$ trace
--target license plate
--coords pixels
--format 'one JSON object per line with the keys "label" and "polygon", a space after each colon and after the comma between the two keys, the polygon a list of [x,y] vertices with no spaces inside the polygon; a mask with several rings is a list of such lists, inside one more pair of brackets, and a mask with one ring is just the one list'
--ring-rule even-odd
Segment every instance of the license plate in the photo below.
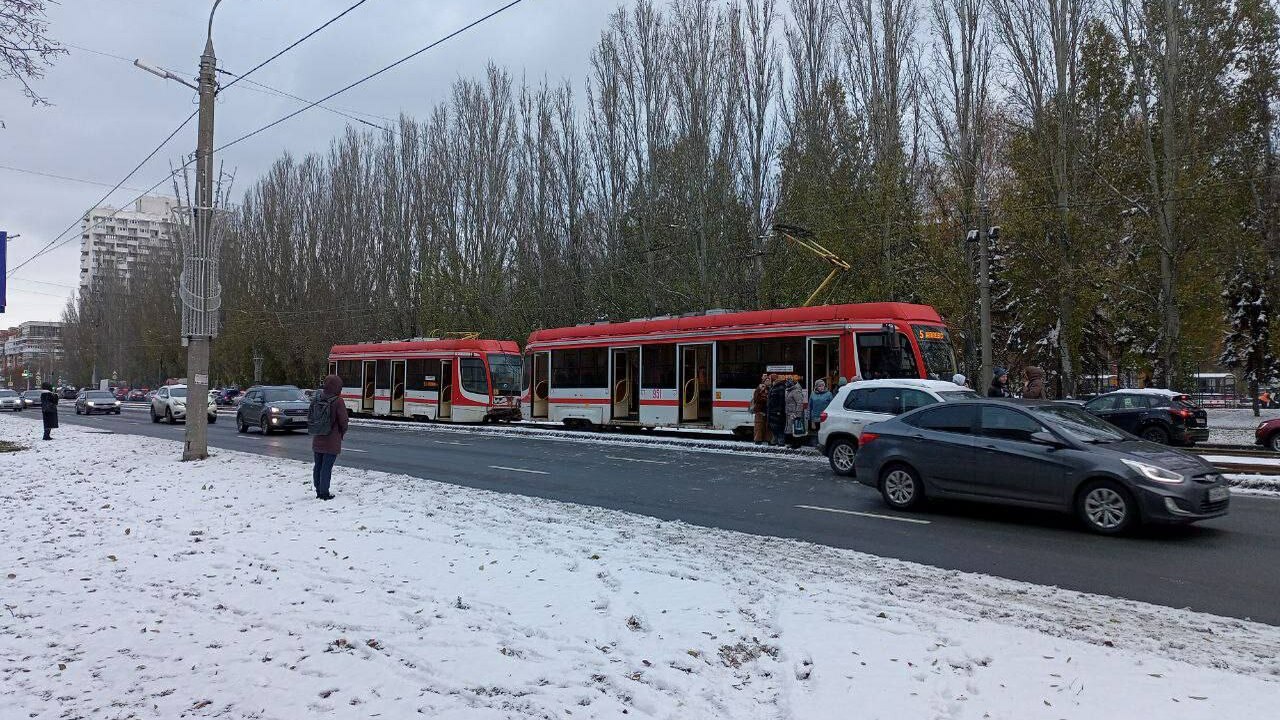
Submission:
{"label": "license plate", "polygon": [[1230,495],[1230,490],[1226,487],[1215,487],[1208,490],[1208,500],[1211,502],[1220,502],[1228,499]]}

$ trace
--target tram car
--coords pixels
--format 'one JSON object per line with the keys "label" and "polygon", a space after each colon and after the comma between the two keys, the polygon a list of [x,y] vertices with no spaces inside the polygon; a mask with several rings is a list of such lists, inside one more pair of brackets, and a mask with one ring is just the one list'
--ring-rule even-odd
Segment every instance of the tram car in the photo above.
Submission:
{"label": "tram car", "polygon": [[840,378],[926,378],[950,380],[957,367],[947,327],[933,307],[900,303],[866,303],[742,312],[718,311],[542,330],[531,333],[524,351],[521,403],[523,417],[568,425],[709,428],[749,435],[754,421],[750,406],[753,391],[765,373],[796,376],[808,392],[820,377],[834,390]]}
{"label": "tram car", "polygon": [[474,423],[520,419],[519,397],[522,359],[517,345],[514,341],[481,339],[424,339],[333,346],[329,358],[329,372],[338,374],[343,380],[342,398],[350,413],[364,416],[419,419],[456,423]]}

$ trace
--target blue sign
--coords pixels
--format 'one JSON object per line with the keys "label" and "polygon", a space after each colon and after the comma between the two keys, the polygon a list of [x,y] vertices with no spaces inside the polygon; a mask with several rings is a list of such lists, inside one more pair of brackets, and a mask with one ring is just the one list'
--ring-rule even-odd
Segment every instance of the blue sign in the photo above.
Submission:
{"label": "blue sign", "polygon": [[7,292],[7,284],[6,280],[7,272],[7,232],[0,230],[0,314],[5,311]]}

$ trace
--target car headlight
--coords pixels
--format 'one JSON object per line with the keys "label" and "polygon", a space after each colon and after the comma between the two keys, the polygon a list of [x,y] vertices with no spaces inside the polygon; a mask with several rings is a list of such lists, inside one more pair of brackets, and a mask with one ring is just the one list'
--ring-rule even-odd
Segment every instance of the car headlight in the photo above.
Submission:
{"label": "car headlight", "polygon": [[1259,430],[1263,429],[1267,424],[1268,421],[1264,421],[1260,423],[1256,429]]}
{"label": "car headlight", "polygon": [[120,401],[116,401],[115,400],[114,405],[118,406],[122,404],[121,403]]}
{"label": "car headlight", "polygon": [[1127,459],[1121,459],[1124,464],[1137,472],[1144,477],[1153,481],[1170,484],[1175,484],[1183,482],[1185,478],[1180,474],[1162,467]]}
{"label": "car headlight", "polygon": [[272,407],[269,412],[273,415],[279,415],[283,413],[283,412],[280,408],[276,407]]}

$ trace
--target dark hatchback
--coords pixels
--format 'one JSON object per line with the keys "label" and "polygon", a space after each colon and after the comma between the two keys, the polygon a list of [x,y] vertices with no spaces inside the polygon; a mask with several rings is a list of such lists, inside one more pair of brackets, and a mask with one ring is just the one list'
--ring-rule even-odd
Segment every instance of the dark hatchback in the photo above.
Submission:
{"label": "dark hatchback", "polygon": [[1139,523],[1186,523],[1221,516],[1228,512],[1230,492],[1225,478],[1200,457],[1141,440],[1122,431],[1072,404],[1038,401],[979,400],[931,406],[864,428],[855,462],[858,481],[878,489],[888,505],[901,511],[919,506],[926,498],[977,501],[1074,512],[1091,531],[1116,535]]}
{"label": "dark hatchback", "polygon": [[1120,391],[1099,395],[1084,405],[1086,410],[1127,432],[1149,441],[1161,444],[1189,445],[1209,440],[1207,413],[1184,394],[1154,390]]}
{"label": "dark hatchback", "polygon": [[294,385],[284,386],[255,386],[246,391],[236,411],[238,432],[245,433],[252,426],[258,426],[264,434],[270,434],[274,431],[284,430],[307,429],[309,402],[302,391]]}

